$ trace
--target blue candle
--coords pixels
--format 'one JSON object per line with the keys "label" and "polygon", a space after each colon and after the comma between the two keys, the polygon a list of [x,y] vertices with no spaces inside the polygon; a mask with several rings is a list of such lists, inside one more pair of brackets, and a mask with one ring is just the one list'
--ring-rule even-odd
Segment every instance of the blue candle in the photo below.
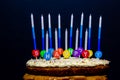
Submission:
{"label": "blue candle", "polygon": [[58,16],[58,47],[61,48],[61,25],[60,14]]}
{"label": "blue candle", "polygon": [[51,18],[49,13],[48,16],[48,22],[49,28],[49,32],[50,44],[50,48],[52,48],[52,38],[51,25]]}
{"label": "blue candle", "polygon": [[42,28],[41,26],[42,30],[42,50],[46,49],[45,48],[44,39],[44,22],[43,15],[41,15],[41,24]]}
{"label": "blue candle", "polygon": [[80,29],[80,45],[79,45],[81,49],[82,47],[82,37],[83,25],[83,20],[84,14],[82,12],[81,16],[81,20]]}
{"label": "blue candle", "polygon": [[91,46],[91,20],[92,18],[90,14],[89,19],[89,31],[88,35],[89,33],[88,38],[88,50],[90,50]]}
{"label": "blue candle", "polygon": [[31,12],[31,19],[32,31],[33,40],[34,46],[34,50],[36,50],[36,40],[34,27],[34,23],[33,14]]}
{"label": "blue candle", "polygon": [[70,32],[70,42],[69,45],[70,43],[70,48],[72,48],[72,37],[73,25],[73,14],[71,15],[71,19]]}
{"label": "blue candle", "polygon": [[101,28],[102,22],[102,18],[101,15],[99,19],[99,23],[98,36],[98,51],[100,51],[100,46],[101,34]]}
{"label": "blue candle", "polygon": [[95,52],[95,57],[97,58],[101,58],[102,56],[102,51],[100,51],[100,45],[101,33],[101,29],[102,21],[102,17],[100,15],[99,22],[98,35],[98,51]]}

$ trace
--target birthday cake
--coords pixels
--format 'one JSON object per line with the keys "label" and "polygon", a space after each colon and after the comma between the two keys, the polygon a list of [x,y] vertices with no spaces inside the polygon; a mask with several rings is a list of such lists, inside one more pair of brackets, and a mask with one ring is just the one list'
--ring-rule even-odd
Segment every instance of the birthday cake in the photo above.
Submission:
{"label": "birthday cake", "polygon": [[[65,49],[64,51],[61,47],[60,49],[60,45],[59,43],[59,48],[57,48],[57,31],[55,28],[55,50],[52,48],[48,49],[48,34],[46,31],[46,49],[45,51],[43,46],[42,47],[41,53],[38,49],[37,51],[36,47],[35,36],[34,29],[33,30],[33,31],[34,49],[32,52],[33,57],[35,57],[35,59],[31,59],[26,62],[26,72],[24,76],[23,75],[24,80],[108,80],[107,75],[109,71],[109,65],[110,61],[105,59],[99,59],[102,57],[102,53],[99,48],[101,47],[99,46],[98,47],[98,51],[95,52],[95,57],[97,58],[93,58],[91,57],[93,54],[92,50],[88,49],[87,50],[87,40],[89,40],[91,39],[87,39],[87,31],[86,29],[85,36],[85,46],[84,51],[80,44],[80,48],[76,47],[78,46],[78,28],[76,31],[76,41],[75,50],[74,50],[71,48],[67,49],[67,29],[65,32]],[[33,20],[33,14],[32,16],[32,28],[35,28],[34,27]],[[52,38],[50,37],[50,46],[52,45],[51,40]],[[49,37],[50,35],[51,37],[51,28],[49,33]],[[41,22],[43,27],[43,15],[42,18],[42,22]],[[44,41],[43,36],[45,35],[42,35],[42,40]],[[100,45],[100,40],[99,39],[98,42]],[[72,43],[70,39],[70,46],[71,44]],[[99,27],[100,26],[101,28],[101,21]],[[73,16],[72,14],[72,18],[73,20]],[[50,24],[50,20],[49,18],[49,22]],[[43,32],[43,28],[42,26],[42,30]],[[50,14],[49,17],[50,19]],[[73,21],[72,19],[71,22]],[[43,43],[41,44],[44,45]],[[101,20],[101,18],[99,19]],[[82,19],[81,21],[83,21]],[[100,39],[100,35],[99,38]],[[81,38],[80,40],[82,40]],[[82,16],[83,18],[83,15]],[[71,25],[72,27],[72,24]],[[80,42],[81,44],[81,41]],[[91,41],[88,41],[89,42]],[[90,47],[90,44],[89,45]]]}
{"label": "birthday cake", "polygon": [[[61,79],[57,79],[60,80],[64,79],[65,77],[62,76],[67,76],[68,80],[70,79],[74,79],[75,75],[76,76],[78,77],[75,77],[79,79],[82,75],[83,76],[85,77],[84,80],[90,80],[86,78],[88,77],[91,78],[94,76],[95,80],[106,80],[107,78],[106,74],[107,76],[109,69],[109,61],[107,60],[102,59],[90,58],[82,58],[70,57],[69,59],[59,58],[61,59],[52,58],[51,60],[47,61],[44,59],[31,59],[27,61],[26,65],[26,69],[27,73],[24,77],[24,78],[28,78],[28,80],[29,80],[28,73],[30,77],[30,75],[35,75],[31,77],[35,78],[36,75],[40,80],[43,78],[47,78],[44,76],[49,76],[47,80],[49,80],[51,77],[55,79],[51,79],[53,80],[59,78],[63,78]],[[96,76],[98,77],[95,77]]]}

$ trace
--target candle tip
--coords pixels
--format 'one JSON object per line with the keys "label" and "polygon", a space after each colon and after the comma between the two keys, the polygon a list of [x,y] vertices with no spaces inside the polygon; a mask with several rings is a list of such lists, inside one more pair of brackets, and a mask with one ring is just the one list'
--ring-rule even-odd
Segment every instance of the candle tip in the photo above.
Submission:
{"label": "candle tip", "polygon": [[67,31],[67,28],[64,30]]}
{"label": "candle tip", "polygon": [[48,33],[48,31],[46,31],[46,36]]}
{"label": "candle tip", "polygon": [[87,33],[87,28],[86,31]]}
{"label": "candle tip", "polygon": [[41,17],[43,17],[43,14],[41,14]]}
{"label": "candle tip", "polygon": [[71,19],[73,20],[73,12],[71,15]]}
{"label": "candle tip", "polygon": [[31,12],[31,24],[33,28],[34,26],[33,14]]}
{"label": "candle tip", "polygon": [[102,19],[102,16],[100,16],[100,19]]}
{"label": "candle tip", "polygon": [[102,20],[102,16],[100,16],[99,19]]}
{"label": "candle tip", "polygon": [[81,18],[81,25],[83,25],[83,13],[82,11]]}
{"label": "candle tip", "polygon": [[78,29],[77,27],[77,31],[78,33]]}
{"label": "candle tip", "polygon": [[43,19],[43,15],[41,15],[41,19]]}
{"label": "candle tip", "polygon": [[73,27],[73,12],[71,15],[71,22],[70,27]]}
{"label": "candle tip", "polygon": [[91,28],[91,21],[92,17],[90,13],[89,18],[89,28]]}
{"label": "candle tip", "polygon": [[48,17],[50,17],[50,13],[49,12]]}
{"label": "candle tip", "polygon": [[91,13],[90,16],[91,18]]}
{"label": "candle tip", "polygon": [[57,31],[56,27],[55,29],[55,33]]}
{"label": "candle tip", "polygon": [[44,22],[43,15],[41,15],[41,26],[43,30],[44,28]]}
{"label": "candle tip", "polygon": [[70,15],[73,16],[73,13]]}
{"label": "candle tip", "polygon": [[81,15],[83,16],[84,15],[83,11]]}
{"label": "candle tip", "polygon": [[101,27],[102,23],[102,16],[100,16],[99,21],[99,27]]}
{"label": "candle tip", "polygon": [[48,25],[50,29],[51,27],[51,17],[49,12],[48,17]]}
{"label": "candle tip", "polygon": [[33,13],[31,13],[31,18],[33,18]]}
{"label": "candle tip", "polygon": [[60,17],[61,19],[60,14],[58,14],[58,28],[62,27],[61,26],[61,22]]}

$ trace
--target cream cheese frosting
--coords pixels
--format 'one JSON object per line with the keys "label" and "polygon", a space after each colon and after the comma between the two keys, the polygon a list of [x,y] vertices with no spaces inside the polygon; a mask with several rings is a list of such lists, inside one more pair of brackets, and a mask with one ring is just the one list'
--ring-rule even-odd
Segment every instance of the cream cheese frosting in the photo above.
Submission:
{"label": "cream cheese frosting", "polygon": [[28,60],[26,64],[27,66],[36,67],[75,67],[73,66],[78,67],[90,67],[100,65],[106,65],[110,63],[110,61],[104,59],[90,58],[82,58],[70,57],[69,59],[65,59],[62,57],[59,59],[52,58],[51,60],[47,61],[44,59],[32,59]]}

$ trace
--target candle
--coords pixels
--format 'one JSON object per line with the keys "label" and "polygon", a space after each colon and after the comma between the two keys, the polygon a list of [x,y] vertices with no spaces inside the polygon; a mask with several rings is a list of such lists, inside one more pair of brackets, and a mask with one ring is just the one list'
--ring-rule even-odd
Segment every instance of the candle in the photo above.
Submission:
{"label": "candle", "polygon": [[102,56],[102,51],[100,51],[100,45],[101,33],[102,20],[102,16],[100,16],[99,21],[99,22],[98,35],[98,51],[95,52],[95,57],[97,58],[101,58]]}
{"label": "candle", "polygon": [[90,51],[91,47],[91,28],[92,24],[91,26],[92,22],[92,17],[90,13],[89,20],[89,26],[88,39],[88,46],[89,56],[90,58],[93,54],[93,51],[91,49]]}
{"label": "candle", "polygon": [[82,36],[83,26],[83,22],[84,14],[82,12],[81,16],[81,20],[80,29],[80,42],[79,47],[82,48]]}
{"label": "candle", "polygon": [[67,43],[68,39],[67,41],[68,33],[66,28],[65,33],[65,50],[63,52],[63,56],[66,60],[67,59],[70,57],[70,53],[67,49]]}
{"label": "candle", "polygon": [[49,13],[48,15],[48,20],[49,32],[50,44],[50,48],[52,48],[52,39],[51,26],[51,17]]}
{"label": "candle", "polygon": [[52,47],[52,37],[51,24],[51,17],[49,13],[48,16],[48,22],[49,30],[49,34],[50,44],[50,48],[48,50],[49,53],[51,53],[51,56],[53,54],[54,50]]}
{"label": "candle", "polygon": [[98,36],[98,51],[100,51],[100,45],[101,33],[101,28],[102,22],[102,18],[101,15],[99,19],[99,23]]}
{"label": "candle", "polygon": [[58,48],[59,46],[58,51],[61,56],[63,53],[63,49],[61,47],[61,18],[59,13],[58,18]]}
{"label": "candle", "polygon": [[46,32],[46,52],[48,52],[48,46],[49,42],[48,37],[48,32]]}
{"label": "candle", "polygon": [[46,51],[43,57],[44,57],[45,60],[50,60],[52,58],[52,54],[48,52],[48,48],[49,44],[48,46],[49,42],[48,37],[48,32],[46,32]]}
{"label": "candle", "polygon": [[45,44],[44,43],[44,22],[43,15],[41,15],[41,23],[42,35],[42,50],[46,49],[44,47]]}
{"label": "candle", "polygon": [[75,50],[73,52],[73,56],[75,57],[79,57],[80,55],[80,51],[78,49],[78,32],[79,32],[77,27],[76,33],[76,37]]}
{"label": "candle", "polygon": [[69,45],[70,43],[70,48],[72,48],[72,37],[73,25],[73,14],[71,15],[71,19],[70,32],[70,42]]}
{"label": "candle", "polygon": [[58,50],[58,38],[57,33],[57,29],[55,29],[55,51],[53,52],[53,56],[56,58],[60,58],[60,54]]}
{"label": "candle", "polygon": [[83,22],[84,14],[82,12],[81,17],[80,27],[80,31],[79,34],[80,32],[80,37],[79,46],[78,51],[79,49],[80,55],[83,51],[82,44],[82,38],[83,26]]}
{"label": "candle", "polygon": [[34,20],[32,12],[31,15],[31,19],[32,31],[33,40],[34,46],[34,50],[36,50],[36,40],[34,27]]}
{"label": "candle", "polygon": [[72,13],[71,17],[70,30],[70,40],[68,52],[69,50],[70,54],[71,56],[73,52],[72,45],[72,37],[73,25],[73,15]]}
{"label": "candle", "polygon": [[41,24],[42,36],[42,49],[40,53],[40,55],[43,59],[44,54],[46,53],[45,49],[45,45],[44,40],[45,40],[44,35],[44,19],[42,14],[41,16]]}
{"label": "candle", "polygon": [[55,48],[57,51],[58,47],[58,42],[57,37],[58,39],[57,34],[57,29],[55,29]]}
{"label": "candle", "polygon": [[77,27],[76,34],[76,38],[75,49],[78,49],[78,32],[79,32]]}
{"label": "candle", "polygon": [[36,49],[36,40],[34,27],[34,20],[32,12],[31,15],[31,19],[32,31],[33,40],[34,46],[34,50],[32,50],[32,54],[37,60],[37,58],[39,55],[40,51]]}
{"label": "candle", "polygon": [[67,42],[68,40],[67,41],[68,37],[67,39],[68,35],[67,28],[65,31],[65,50],[67,50]]}
{"label": "candle", "polygon": [[60,49],[61,45],[61,18],[59,13],[58,18],[58,42],[59,40],[58,44],[59,42],[58,46]]}
{"label": "candle", "polygon": [[90,50],[91,42],[91,22],[92,18],[90,13],[89,20],[89,31],[88,35],[89,33],[88,40],[88,50]]}
{"label": "candle", "polygon": [[85,44],[84,49],[87,50],[87,45],[88,33],[87,29],[86,28],[85,37]]}
{"label": "candle", "polygon": [[85,40],[84,49],[86,49],[82,52],[82,56],[85,58],[88,58],[89,57],[89,53],[87,49],[87,45],[88,33],[87,29],[86,28],[85,35]]}

